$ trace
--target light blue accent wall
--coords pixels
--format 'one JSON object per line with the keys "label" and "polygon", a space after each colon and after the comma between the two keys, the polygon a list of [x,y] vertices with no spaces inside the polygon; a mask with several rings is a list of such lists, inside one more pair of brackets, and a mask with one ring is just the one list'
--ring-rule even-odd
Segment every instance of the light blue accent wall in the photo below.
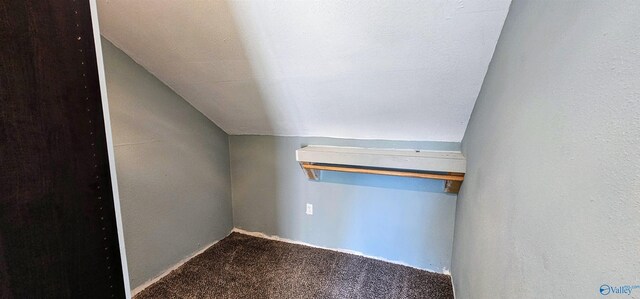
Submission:
{"label": "light blue accent wall", "polygon": [[601,286],[640,285],[640,1],[529,1],[513,0],[510,10],[463,141],[463,152],[467,159],[467,173],[458,199],[452,272],[456,298],[640,298],[640,289],[634,289],[631,294],[615,294],[607,287],[600,293]]}
{"label": "light blue accent wall", "polygon": [[[455,194],[443,193],[443,181],[347,173],[323,172],[320,181],[309,181],[295,159],[295,150],[306,145],[333,145],[367,147],[447,150],[460,150],[460,143],[357,140],[322,138],[259,136],[229,136],[230,144],[234,224],[237,228],[268,234],[325,247],[351,250],[394,261],[400,261],[412,266],[439,272],[450,268],[456,198]],[[313,203],[314,215],[310,216],[305,214],[306,203]]]}

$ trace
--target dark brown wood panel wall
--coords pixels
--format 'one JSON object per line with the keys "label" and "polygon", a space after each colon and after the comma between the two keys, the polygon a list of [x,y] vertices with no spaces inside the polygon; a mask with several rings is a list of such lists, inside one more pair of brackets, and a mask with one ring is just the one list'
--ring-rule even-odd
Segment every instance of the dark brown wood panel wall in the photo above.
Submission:
{"label": "dark brown wood panel wall", "polygon": [[125,296],[116,226],[106,141],[89,4],[89,0],[0,0],[0,298],[121,298]]}

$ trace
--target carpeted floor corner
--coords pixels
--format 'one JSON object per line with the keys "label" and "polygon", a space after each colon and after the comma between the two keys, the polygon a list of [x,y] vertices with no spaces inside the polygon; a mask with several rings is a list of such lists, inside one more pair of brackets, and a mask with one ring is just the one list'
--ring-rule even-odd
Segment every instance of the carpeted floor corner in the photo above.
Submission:
{"label": "carpeted floor corner", "polygon": [[233,233],[144,290],[133,298],[137,299],[160,298],[363,298],[453,298],[452,288],[449,276],[429,272],[354,255],[254,237],[237,233]]}

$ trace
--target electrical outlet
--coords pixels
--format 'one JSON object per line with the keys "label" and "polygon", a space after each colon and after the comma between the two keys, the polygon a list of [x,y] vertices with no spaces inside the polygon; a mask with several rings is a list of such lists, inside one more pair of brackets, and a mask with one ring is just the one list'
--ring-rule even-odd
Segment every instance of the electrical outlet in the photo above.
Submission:
{"label": "electrical outlet", "polygon": [[308,203],[306,205],[306,214],[309,215],[313,215],[313,205]]}

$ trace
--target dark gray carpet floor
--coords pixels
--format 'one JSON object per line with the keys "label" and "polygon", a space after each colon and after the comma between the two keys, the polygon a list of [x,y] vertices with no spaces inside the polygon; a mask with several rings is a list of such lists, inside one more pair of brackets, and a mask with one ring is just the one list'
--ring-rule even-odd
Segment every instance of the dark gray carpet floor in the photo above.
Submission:
{"label": "dark gray carpet floor", "polygon": [[449,276],[438,274],[349,254],[259,238],[237,233],[232,234],[136,295],[134,299],[157,298],[401,298],[453,298],[452,289]]}

